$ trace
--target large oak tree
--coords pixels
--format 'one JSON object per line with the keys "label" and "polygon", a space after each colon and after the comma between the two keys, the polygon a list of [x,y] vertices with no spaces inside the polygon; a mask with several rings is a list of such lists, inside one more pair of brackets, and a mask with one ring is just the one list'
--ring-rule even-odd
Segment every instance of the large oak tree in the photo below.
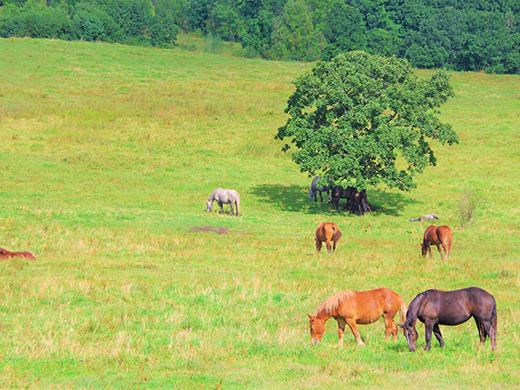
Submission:
{"label": "large oak tree", "polygon": [[299,165],[302,172],[307,172],[311,175],[319,174],[328,179],[348,185],[360,190],[383,183],[390,187],[407,190],[415,186],[413,178],[428,166],[436,164],[436,158],[430,145],[431,139],[450,145],[459,141],[457,135],[449,124],[442,123],[437,116],[439,107],[454,94],[445,71],[438,71],[428,79],[419,78],[406,60],[393,57],[388,58],[357,51],[336,56],[329,62],[318,62],[311,71],[295,80],[296,90],[289,98],[286,112],[290,115],[285,126],[279,128],[276,138],[291,141],[283,147],[286,152],[291,146],[295,148],[292,158]]}

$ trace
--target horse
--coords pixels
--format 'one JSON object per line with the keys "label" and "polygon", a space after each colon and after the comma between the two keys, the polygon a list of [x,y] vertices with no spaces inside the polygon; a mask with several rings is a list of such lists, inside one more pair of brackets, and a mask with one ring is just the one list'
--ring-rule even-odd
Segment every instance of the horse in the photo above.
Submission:
{"label": "horse", "polygon": [[492,350],[496,349],[497,323],[497,314],[495,298],[485,290],[477,287],[470,287],[464,289],[449,291],[431,289],[418,294],[410,303],[404,324],[397,324],[402,328],[411,352],[415,351],[418,334],[415,327],[417,319],[425,324],[426,351],[431,350],[431,336],[432,330],[439,343],[441,348],[444,347],[444,341],[438,325],[458,325],[464,323],[470,318],[474,317],[479,333],[481,344],[484,345],[486,339],[489,335]]}
{"label": "horse", "polygon": [[231,210],[229,215],[233,216],[233,204],[237,205],[236,206],[236,217],[239,213],[240,195],[236,190],[218,188],[213,191],[209,198],[206,202],[207,207],[206,212],[210,212],[212,208],[213,201],[217,201],[220,208],[220,213],[223,213],[223,204],[230,204]]}
{"label": "horse", "polygon": [[7,259],[13,257],[21,257],[32,260],[35,260],[35,256],[30,252],[26,251],[21,252],[17,251],[13,252],[7,250],[3,248],[0,248],[0,259]]}
{"label": "horse", "polygon": [[317,201],[317,192],[321,193],[320,194],[320,201],[323,201],[322,194],[324,192],[326,192],[328,196],[328,203],[332,202],[331,201],[331,190],[332,186],[328,185],[325,185],[321,187],[318,187],[318,183],[322,179],[318,176],[316,176],[312,181],[311,186],[309,192],[309,200],[312,201],[312,200]]}
{"label": "horse", "polygon": [[310,320],[310,330],[311,342],[320,345],[325,328],[324,324],[329,318],[334,317],[338,324],[338,331],[339,345],[343,346],[343,338],[345,330],[345,324],[349,326],[359,346],[364,344],[359,334],[357,327],[358,324],[370,324],[377,321],[382,316],[385,321],[385,340],[392,334],[394,342],[397,341],[398,328],[393,319],[399,310],[401,323],[406,317],[407,309],[404,301],[400,295],[390,289],[384,288],[379,288],[374,290],[364,291],[360,291],[346,290],[339,292],[323,301],[317,308],[313,315],[307,314]]}
{"label": "horse", "polygon": [[332,252],[335,252],[337,242],[338,242],[342,235],[337,224],[329,222],[325,223],[321,223],[316,230],[315,234],[316,248],[317,252],[320,252],[322,247],[322,242],[326,242],[327,249],[329,254],[331,254],[331,240],[333,243]]}
{"label": "horse", "polygon": [[429,252],[429,257],[432,258],[431,248],[431,244],[436,245],[441,257],[441,261],[443,259],[443,255],[439,245],[442,245],[445,253],[445,257],[449,258],[450,255],[453,237],[453,232],[449,226],[440,226],[438,227],[431,225],[425,230],[422,246],[422,257],[426,256],[426,253]]}
{"label": "horse", "polygon": [[347,189],[342,188],[344,187],[338,186],[334,186],[331,193],[331,201],[334,206],[338,210],[340,198],[346,198],[347,202],[345,208],[349,207],[349,203],[350,203],[353,197],[353,192],[356,192],[355,188],[351,187],[347,187]]}
{"label": "horse", "polygon": [[339,202],[340,198],[346,198],[347,202],[344,208],[350,210],[357,211],[359,216],[366,212],[371,211],[370,205],[367,200],[366,191],[365,189],[360,192],[355,188],[350,186],[345,189],[340,186],[335,186],[332,191],[331,196],[332,202],[338,210]]}
{"label": "horse", "polygon": [[437,215],[433,214],[429,214],[418,217],[417,219],[411,218],[410,217],[410,221],[413,222],[418,222],[416,221],[422,222],[422,221],[427,219],[428,220],[438,220],[439,218]]}

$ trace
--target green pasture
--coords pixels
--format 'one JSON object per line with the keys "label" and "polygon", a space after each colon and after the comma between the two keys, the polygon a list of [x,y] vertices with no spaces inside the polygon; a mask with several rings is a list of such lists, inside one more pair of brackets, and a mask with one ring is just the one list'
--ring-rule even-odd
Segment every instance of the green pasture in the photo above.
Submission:
{"label": "green pasture", "polygon": [[[384,188],[369,189],[368,198],[377,210],[361,217],[332,209],[329,204],[308,202],[309,177],[303,175],[274,138],[277,128],[285,124],[285,104],[293,89],[292,81],[312,65],[235,58],[202,52],[203,44],[187,41],[174,51],[95,43],[2,38],[0,48],[0,248],[32,251],[38,260],[11,259],[0,262],[0,388],[237,388],[282,389],[366,387],[371,388],[520,388],[520,270],[520,77],[488,75],[481,73],[451,73],[455,96],[442,109],[441,117],[455,127],[461,143],[447,148],[434,143],[438,164],[416,179],[417,189],[404,193]],[[310,345],[307,315],[325,298],[342,289],[366,290],[384,286],[399,292],[408,303],[420,292],[430,288],[456,289],[470,286],[482,287],[494,295],[498,306],[498,348],[492,353],[488,342],[480,349],[474,320],[456,327],[441,327],[447,347],[440,349],[435,339],[430,353],[424,352],[424,327],[420,324],[418,350],[411,354],[401,333],[397,343],[385,342],[383,322],[359,327],[365,346],[359,348],[349,331],[342,349],[337,346],[336,322],[330,319],[322,345]],[[419,256],[422,233],[429,223],[410,223],[408,219],[432,212],[455,230],[451,260],[440,260],[435,248],[433,260]],[[239,190],[242,206],[238,217],[205,212],[204,202],[217,186]],[[335,221],[344,232],[335,255],[315,254],[313,234],[319,222]],[[457,209],[470,196],[481,204],[472,227],[462,229]]]}

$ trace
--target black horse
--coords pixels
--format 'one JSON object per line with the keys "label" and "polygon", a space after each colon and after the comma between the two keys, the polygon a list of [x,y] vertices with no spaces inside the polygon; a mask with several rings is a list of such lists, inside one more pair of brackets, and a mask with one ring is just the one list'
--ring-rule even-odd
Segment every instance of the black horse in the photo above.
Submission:
{"label": "black horse", "polygon": [[331,201],[331,196],[330,194],[332,186],[328,185],[324,185],[320,187],[319,188],[318,183],[322,180],[319,176],[315,176],[313,180],[309,191],[309,200],[313,201],[311,200],[317,201],[317,192],[321,193],[320,194],[320,201],[323,201],[322,192],[326,192],[328,196],[328,203],[332,202]]}
{"label": "black horse", "polygon": [[493,296],[486,291],[475,286],[463,289],[451,291],[428,290],[417,295],[412,301],[409,306],[404,324],[397,324],[402,328],[411,352],[415,351],[418,334],[415,327],[417,319],[425,324],[426,351],[430,350],[431,335],[432,331],[443,348],[444,342],[438,325],[458,325],[465,322],[470,318],[474,318],[478,329],[481,343],[483,344],[489,335],[492,350],[496,349],[497,325],[497,317],[496,302]]}

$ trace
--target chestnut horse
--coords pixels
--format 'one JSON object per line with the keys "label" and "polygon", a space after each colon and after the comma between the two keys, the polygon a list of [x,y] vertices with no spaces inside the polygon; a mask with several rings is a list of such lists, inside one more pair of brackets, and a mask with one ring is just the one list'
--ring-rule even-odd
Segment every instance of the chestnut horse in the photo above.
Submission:
{"label": "chestnut horse", "polygon": [[424,257],[428,251],[429,253],[429,257],[432,258],[431,245],[436,245],[441,257],[441,261],[443,259],[443,255],[439,245],[442,245],[445,253],[445,257],[449,259],[452,244],[453,236],[453,232],[449,226],[435,226],[431,225],[425,230],[422,246],[422,256]]}
{"label": "chestnut horse", "polygon": [[402,322],[406,317],[407,308],[405,303],[401,296],[392,290],[385,288],[379,288],[374,290],[362,291],[344,290],[328,298],[319,305],[313,315],[306,314],[310,317],[310,329],[311,341],[317,344],[321,343],[322,338],[325,328],[324,324],[329,318],[334,317],[338,324],[338,329],[339,345],[343,345],[343,339],[345,328],[345,324],[349,326],[358,344],[363,345],[357,328],[357,324],[369,324],[375,322],[382,316],[385,321],[385,341],[391,333],[393,340],[397,342],[397,334],[398,328],[393,319],[398,311],[400,312],[400,321]]}
{"label": "chestnut horse", "polygon": [[22,257],[28,259],[35,260],[35,259],[34,255],[30,252],[26,251],[22,252],[14,252],[8,251],[4,248],[0,248],[0,259],[7,259],[13,257]]}
{"label": "chestnut horse", "polygon": [[415,326],[418,319],[425,324],[425,337],[426,343],[425,350],[429,351],[431,347],[431,338],[432,330],[439,343],[441,348],[445,345],[438,325],[458,325],[465,322],[470,318],[474,317],[478,330],[482,346],[489,335],[492,350],[496,349],[497,323],[497,317],[496,302],[493,296],[486,291],[475,286],[463,289],[451,291],[427,290],[417,295],[410,304],[404,324],[399,324],[408,342],[410,352],[415,351],[418,334]]}
{"label": "chestnut horse", "polygon": [[325,223],[321,223],[316,230],[315,235],[316,246],[317,252],[320,252],[322,247],[322,242],[326,242],[327,249],[329,254],[331,254],[331,239],[333,243],[332,250],[334,252],[336,248],[336,244],[342,235],[337,224],[329,222]]}

